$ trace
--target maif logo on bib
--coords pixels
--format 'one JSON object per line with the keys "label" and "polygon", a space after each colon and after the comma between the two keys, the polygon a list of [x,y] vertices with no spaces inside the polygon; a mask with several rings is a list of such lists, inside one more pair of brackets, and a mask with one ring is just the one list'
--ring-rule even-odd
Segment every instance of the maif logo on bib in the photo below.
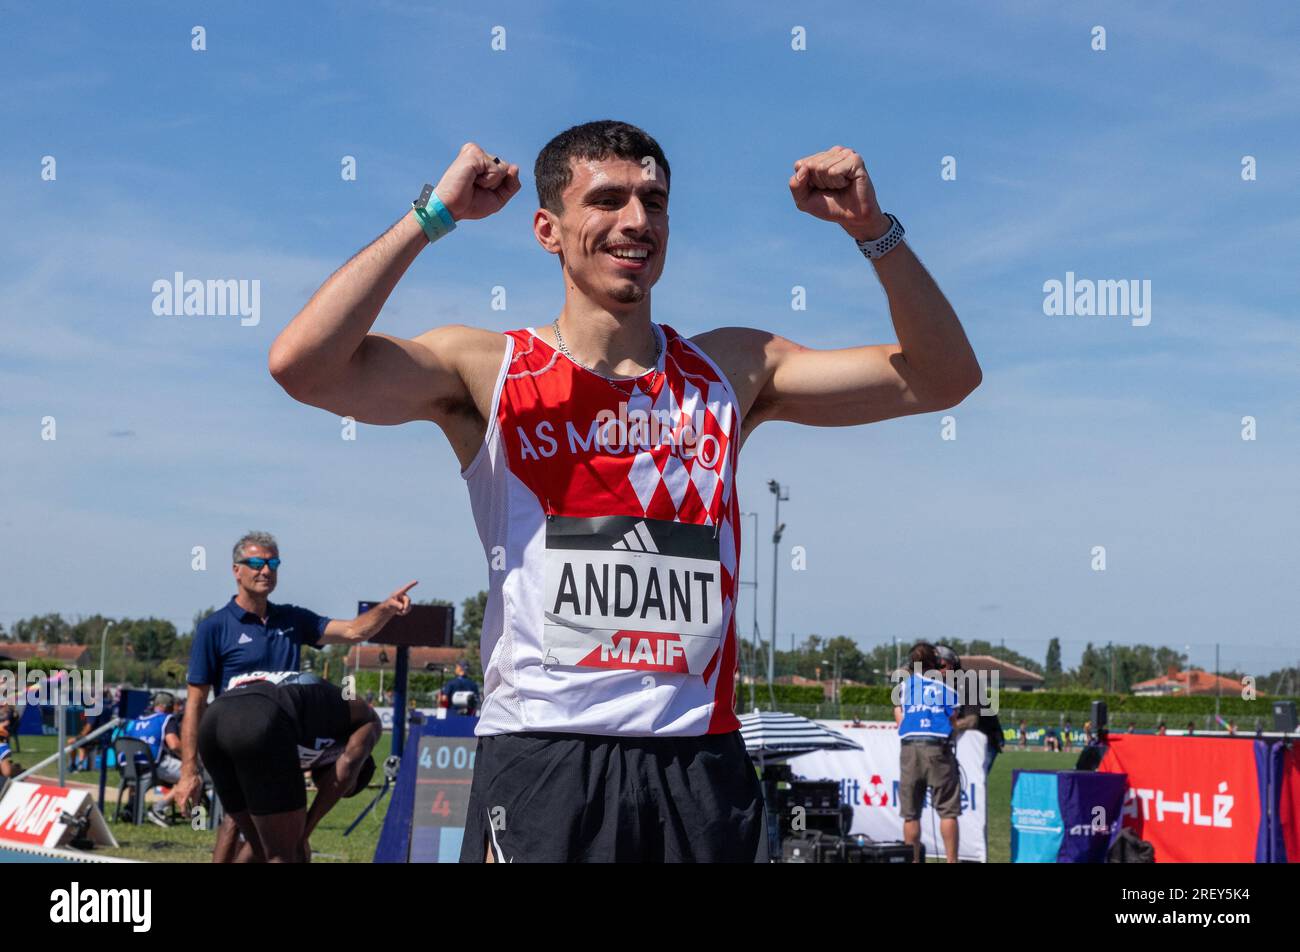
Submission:
{"label": "maif logo on bib", "polygon": [[702,674],[719,646],[723,632],[720,549],[717,527],[626,516],[579,518],[552,516],[546,522],[546,614],[543,639],[545,664],[554,665]]}

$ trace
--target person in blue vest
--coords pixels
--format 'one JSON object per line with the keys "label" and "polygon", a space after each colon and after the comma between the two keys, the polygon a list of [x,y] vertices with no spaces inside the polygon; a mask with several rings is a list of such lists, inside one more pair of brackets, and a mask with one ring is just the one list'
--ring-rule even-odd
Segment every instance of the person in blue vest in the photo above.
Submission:
{"label": "person in blue vest", "polygon": [[[0,742],[0,780],[6,781],[21,772],[17,764],[13,761],[10,745],[6,742]],[[0,783],[0,788],[5,784]]]}
{"label": "person in blue vest", "polygon": [[[166,807],[175,798],[175,785],[179,782],[181,773],[181,742],[175,710],[175,697],[168,692],[158,692],[152,699],[151,710],[128,722],[122,732],[121,736],[142,741],[148,746],[155,764],[153,774],[155,781],[171,788],[163,797],[152,805],[146,816],[154,824],[165,827],[170,825],[166,817]],[[137,761],[145,762],[143,755],[137,755]]]}
{"label": "person in blue vest", "polygon": [[[392,617],[409,613],[411,602],[407,592],[418,583],[413,581],[361,615],[349,620],[332,619],[296,605],[271,603],[268,598],[277,585],[281,562],[277,540],[268,532],[248,532],[234,545],[232,570],[237,591],[228,604],[200,621],[196,629],[191,649],[186,710],[182,725],[182,773],[176,788],[176,801],[183,811],[199,799],[202,789],[198,744],[199,727],[210,693],[219,697],[234,678],[255,673],[299,672],[302,646],[317,647],[365,642],[380,632]],[[239,851],[239,831],[228,814],[218,832],[214,853],[214,862],[232,862]]]}
{"label": "person in blue vest", "polygon": [[909,674],[895,689],[896,706],[894,712],[900,738],[900,768],[899,809],[904,821],[904,841],[914,847],[914,857],[919,861],[920,819],[927,789],[931,794],[933,808],[940,816],[940,831],[948,863],[956,863],[958,856],[958,820],[961,810],[959,770],[955,750],[956,732],[975,726],[979,714],[963,714],[957,692],[944,682],[936,646],[927,642],[918,642],[909,653]]}

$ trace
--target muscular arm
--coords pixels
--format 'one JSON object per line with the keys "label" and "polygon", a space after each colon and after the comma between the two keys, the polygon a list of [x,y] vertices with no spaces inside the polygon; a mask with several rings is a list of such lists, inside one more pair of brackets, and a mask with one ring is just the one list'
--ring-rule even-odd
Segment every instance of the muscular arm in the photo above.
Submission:
{"label": "muscular arm", "polygon": [[278,383],[297,400],[371,424],[396,424],[418,419],[435,420],[450,405],[464,402],[468,395],[455,365],[449,358],[470,328],[441,328],[408,340],[369,332],[394,287],[428,241],[412,214],[406,214],[381,236],[332,274],[275,340],[269,353],[269,370]]}
{"label": "muscular arm", "polygon": [[[370,332],[386,300],[416,257],[429,243],[412,211],[405,214],[384,234],[339,268],[317,291],[274,342],[269,354],[269,371],[294,399],[372,424],[397,424],[414,420],[431,420],[444,425],[467,412],[482,412],[474,403],[469,387],[477,385],[485,354],[502,354],[505,342],[493,332],[458,326],[441,327],[408,340]],[[495,160],[474,143],[465,143],[434,191],[458,222],[485,218],[500,209],[520,188],[517,166]]]}
{"label": "muscular arm", "polygon": [[184,717],[182,722],[181,745],[182,773],[197,776],[199,772],[198,757],[198,739],[199,725],[206,706],[210,685],[188,684],[187,703]]}
{"label": "muscular arm", "polygon": [[[822,426],[856,425],[955,406],[979,385],[983,374],[950,302],[905,242],[871,262],[887,296],[898,343],[814,351],[775,335],[746,328],[726,328],[694,338],[727,372],[736,389],[745,419],[743,436],[764,420],[780,420]],[[796,207],[814,217],[839,224],[843,232],[856,239],[879,239],[892,224],[881,208],[861,156],[842,145],[798,160],[789,184]]]}
{"label": "muscular arm", "polygon": [[317,783],[317,793],[307,814],[304,838],[310,835],[320,821],[356,781],[361,765],[370,754],[383,729],[378,714],[363,701],[351,700],[349,704],[352,730],[344,750],[331,766],[312,774]]}
{"label": "muscular arm", "polygon": [[766,419],[820,426],[851,426],[949,408],[961,402],[982,381],[982,373],[960,323],[944,295],[905,243],[873,263],[887,294],[898,343],[828,350],[813,350],[774,334],[749,328],[722,328],[692,338],[727,372],[740,400],[746,434]]}

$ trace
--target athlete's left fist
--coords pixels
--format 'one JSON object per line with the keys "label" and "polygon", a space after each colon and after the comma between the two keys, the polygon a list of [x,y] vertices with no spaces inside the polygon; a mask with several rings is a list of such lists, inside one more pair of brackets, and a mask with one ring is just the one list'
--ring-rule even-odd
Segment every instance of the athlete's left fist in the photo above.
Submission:
{"label": "athlete's left fist", "polygon": [[856,239],[874,240],[887,232],[891,224],[880,208],[862,157],[854,151],[838,145],[828,150],[796,160],[789,185],[796,207],[818,218],[839,224]]}

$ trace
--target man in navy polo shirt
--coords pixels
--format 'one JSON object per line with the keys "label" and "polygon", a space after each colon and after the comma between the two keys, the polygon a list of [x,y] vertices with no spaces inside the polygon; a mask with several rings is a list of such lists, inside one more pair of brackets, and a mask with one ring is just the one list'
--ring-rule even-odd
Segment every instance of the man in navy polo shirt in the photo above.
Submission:
{"label": "man in navy polo shirt", "polygon": [[[234,677],[255,672],[299,672],[301,646],[360,643],[377,635],[392,617],[409,613],[411,603],[407,593],[417,582],[411,582],[384,601],[351,620],[330,619],[298,606],[270,603],[269,596],[276,586],[280,563],[277,540],[267,532],[249,532],[234,545],[232,569],[238,590],[227,605],[200,621],[192,643],[188,677],[188,699],[182,726],[182,769],[174,800],[184,810],[197,799],[203,787],[198,764],[198,730],[210,691],[219,696]],[[237,829],[228,816],[219,829],[213,861],[231,861],[237,850]]]}

